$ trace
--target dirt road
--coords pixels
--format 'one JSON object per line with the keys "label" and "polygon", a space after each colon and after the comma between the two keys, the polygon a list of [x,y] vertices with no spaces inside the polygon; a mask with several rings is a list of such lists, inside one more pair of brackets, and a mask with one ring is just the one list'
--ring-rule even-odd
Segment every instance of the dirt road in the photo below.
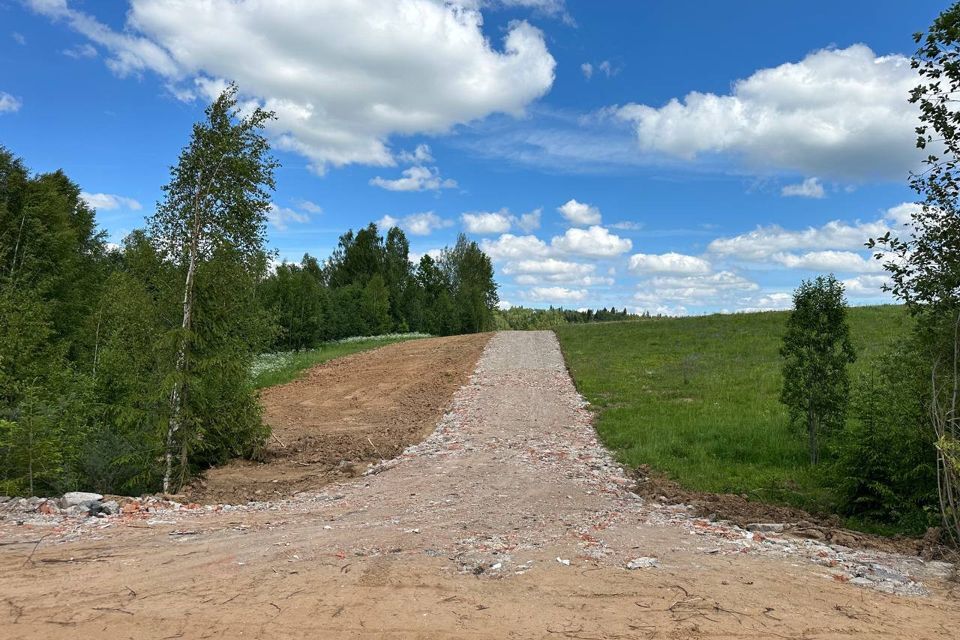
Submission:
{"label": "dirt road", "polygon": [[956,631],[960,614],[942,565],[910,558],[832,548],[820,543],[752,533],[694,518],[680,508],[641,500],[627,490],[630,482],[597,443],[587,412],[567,375],[553,333],[497,333],[487,345],[471,381],[456,394],[451,408],[428,439],[365,475],[289,500],[218,511],[171,511],[79,524],[68,532],[50,530],[40,544],[7,544],[40,539],[42,527],[0,525],[0,638],[736,638],[946,638]]}

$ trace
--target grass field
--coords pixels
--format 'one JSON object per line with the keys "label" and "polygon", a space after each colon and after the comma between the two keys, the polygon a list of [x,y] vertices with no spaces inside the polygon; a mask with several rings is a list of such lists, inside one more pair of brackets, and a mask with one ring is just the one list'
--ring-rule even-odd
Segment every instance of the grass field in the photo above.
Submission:
{"label": "grass field", "polygon": [[[752,498],[823,512],[834,509],[832,491],[819,482],[817,471],[808,464],[804,436],[790,427],[785,407],[778,400],[781,384],[779,349],[787,317],[786,311],[600,324],[570,325],[556,329],[566,360],[579,391],[600,411],[596,427],[603,441],[626,466],[645,464],[664,472],[687,488],[705,491],[743,493]],[[896,306],[852,307],[849,315],[852,337],[860,359],[909,332],[910,319],[904,309]]]}
{"label": "grass field", "polygon": [[258,389],[285,383],[296,379],[302,371],[319,364],[340,357],[407,340],[429,337],[425,334],[389,334],[391,335],[354,338],[330,342],[313,349],[297,351],[269,353],[258,355],[253,364],[251,373],[254,387]]}

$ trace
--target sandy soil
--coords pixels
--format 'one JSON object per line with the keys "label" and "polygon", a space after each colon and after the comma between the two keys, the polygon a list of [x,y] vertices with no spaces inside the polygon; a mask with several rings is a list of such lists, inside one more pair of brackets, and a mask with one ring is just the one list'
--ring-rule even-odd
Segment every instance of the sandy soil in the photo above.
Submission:
{"label": "sandy soil", "polygon": [[945,564],[751,531],[698,518],[682,507],[642,499],[628,489],[633,483],[598,444],[589,417],[567,374],[553,333],[498,333],[487,345],[472,380],[459,391],[432,435],[364,475],[291,499],[234,508],[160,511],[72,523],[56,520],[0,521],[0,631],[2,638],[757,638],[947,638],[957,631],[960,615]]}
{"label": "sandy soil", "polygon": [[331,481],[357,475],[371,462],[394,457],[410,444],[422,441],[432,430],[458,388],[469,378],[490,334],[478,334],[404,342],[340,358],[312,368],[299,380],[263,390],[261,396],[265,422],[271,426],[273,435],[267,443],[263,463],[238,460],[209,471],[185,491],[190,500],[203,503],[260,501],[287,497],[304,490],[314,490]]}

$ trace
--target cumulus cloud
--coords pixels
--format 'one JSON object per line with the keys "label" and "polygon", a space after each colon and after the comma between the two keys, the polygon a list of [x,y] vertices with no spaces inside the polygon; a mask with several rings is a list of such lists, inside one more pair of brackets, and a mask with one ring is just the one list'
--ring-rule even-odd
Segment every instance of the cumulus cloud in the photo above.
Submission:
{"label": "cumulus cloud", "polygon": [[781,190],[781,195],[787,197],[802,197],[819,199],[825,196],[824,188],[819,179],[815,177],[811,177],[798,184],[785,185]]}
{"label": "cumulus cloud", "polygon": [[917,79],[908,59],[901,55],[877,56],[869,47],[859,44],[843,49],[824,49],[810,54],[800,61],[759,70],[749,77],[736,81],[728,95],[694,92],[658,108],[640,104],[627,104],[616,111],[620,118],[633,123],[641,149],[691,160],[704,153],[729,153],[741,155],[749,165],[762,169],[773,168],[841,178],[881,177],[903,179],[919,160],[914,144],[918,110],[906,100]]}
{"label": "cumulus cloud", "polygon": [[594,225],[587,229],[571,228],[566,231],[564,235],[554,237],[551,241],[551,247],[556,251],[563,254],[572,254],[599,258],[619,256],[632,248],[631,240],[619,237],[600,226]]}
{"label": "cumulus cloud", "polygon": [[854,298],[870,298],[885,297],[885,293],[882,288],[891,284],[890,276],[884,275],[858,275],[860,276],[840,281],[844,286],[847,296]]}
{"label": "cumulus cloud", "polygon": [[114,194],[81,192],[80,197],[88,206],[98,210],[113,210],[120,209],[138,211],[142,209],[141,203],[135,199],[119,195]]}
{"label": "cumulus cloud", "polygon": [[412,152],[408,151],[402,151],[397,154],[396,159],[400,162],[407,164],[424,164],[434,162],[430,147],[426,144],[419,144]]}
{"label": "cumulus cloud", "polygon": [[863,222],[849,223],[837,220],[829,222],[819,227],[810,227],[800,230],[788,230],[776,225],[760,227],[748,233],[726,238],[717,238],[708,245],[708,251],[716,255],[727,256],[743,260],[762,260],[776,253],[808,249],[862,251],[868,239],[882,235],[891,229],[887,219],[883,218],[872,222]]}
{"label": "cumulus cloud", "polygon": [[587,80],[591,79],[594,71],[592,63],[586,62],[581,64],[581,71]]}
{"label": "cumulus cloud", "polygon": [[672,252],[662,254],[636,254],[630,257],[629,268],[633,273],[664,273],[694,275],[708,274],[711,270],[711,263],[701,258]]}
{"label": "cumulus cloud", "polygon": [[523,231],[530,232],[538,228],[540,224],[541,208],[518,216],[513,215],[505,208],[497,212],[469,212],[462,214],[461,219],[468,232],[482,235],[488,234],[507,233],[514,225]]}
{"label": "cumulus cloud", "polygon": [[759,285],[736,273],[729,271],[721,271],[703,275],[684,275],[656,276],[637,284],[638,289],[634,296],[641,309],[653,313],[664,313],[657,309],[682,307],[685,315],[687,308],[715,308],[725,306],[741,307],[748,302],[750,293],[759,290]]}
{"label": "cumulus cloud", "polygon": [[599,225],[601,222],[601,215],[599,209],[591,205],[579,202],[574,199],[571,199],[557,209],[565,219],[572,224],[581,226],[594,225]]}
{"label": "cumulus cloud", "polygon": [[546,256],[550,253],[550,249],[546,243],[533,235],[517,236],[508,233],[502,235],[494,241],[483,239],[480,244],[482,250],[494,260],[515,260]]}
{"label": "cumulus cloud", "polygon": [[397,179],[387,179],[377,176],[370,180],[370,184],[391,191],[437,191],[441,189],[457,188],[457,181],[450,179],[442,179],[439,174],[439,170],[435,167],[429,168],[421,166],[413,166],[401,171],[402,177]]}
{"label": "cumulus cloud", "polygon": [[7,113],[12,113],[18,111],[22,106],[22,101],[16,97],[8,93],[0,91],[0,114]]}
{"label": "cumulus cloud", "polygon": [[289,227],[289,223],[305,223],[309,221],[309,215],[299,212],[289,208],[279,206],[271,202],[267,215],[268,223],[279,231],[286,231]]}
{"label": "cumulus cloud", "polygon": [[587,289],[572,289],[564,287],[554,286],[556,287],[534,287],[528,292],[527,296],[531,301],[558,303],[572,302],[584,300],[588,294]]}
{"label": "cumulus cloud", "polygon": [[420,236],[429,235],[435,230],[452,226],[453,222],[449,220],[441,218],[431,211],[412,214],[401,218],[396,218],[387,214],[377,222],[378,226],[384,229],[396,226],[410,234]]}
{"label": "cumulus cloud", "polygon": [[512,223],[511,217],[505,209],[498,212],[484,212],[466,213],[462,214],[461,218],[465,227],[468,232],[478,234],[499,234],[504,233],[510,230]]}
{"label": "cumulus cloud", "polygon": [[882,271],[883,267],[881,261],[870,258],[866,258],[862,255],[851,251],[838,251],[826,250],[809,252],[801,254],[779,253],[771,255],[772,260],[788,268],[827,272],[850,272],[857,273]]}
{"label": "cumulus cloud", "polygon": [[[278,120],[270,125],[278,147],[305,155],[315,170],[352,163],[389,166],[397,162],[388,146],[391,134],[444,133],[455,125],[481,119],[493,113],[518,115],[553,86],[555,64],[540,30],[522,20],[509,23],[498,49],[484,36],[480,11],[460,3],[429,0],[367,0],[361,3],[338,0],[287,0],[280,12],[273,3],[250,0],[132,0],[123,31],[117,31],[62,0],[26,0],[36,12],[63,23],[103,49],[108,66],[120,77],[151,72],[161,75],[179,98],[207,97],[224,78],[236,81],[244,92],[278,114]],[[547,12],[553,4],[534,7]]]}

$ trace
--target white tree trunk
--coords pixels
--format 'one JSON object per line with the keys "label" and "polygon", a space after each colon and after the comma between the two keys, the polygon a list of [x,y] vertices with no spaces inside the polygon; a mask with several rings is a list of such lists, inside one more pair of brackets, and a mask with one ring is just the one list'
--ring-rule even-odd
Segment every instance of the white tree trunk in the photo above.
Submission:
{"label": "white tree trunk", "polygon": [[193,290],[196,266],[197,242],[195,233],[190,246],[190,251],[182,305],[182,329],[177,352],[175,372],[176,378],[170,397],[170,416],[166,437],[165,470],[163,481],[163,493],[170,493],[173,470],[174,449],[176,444],[176,435],[183,424],[184,378],[186,366],[188,341],[192,323],[193,299]]}

